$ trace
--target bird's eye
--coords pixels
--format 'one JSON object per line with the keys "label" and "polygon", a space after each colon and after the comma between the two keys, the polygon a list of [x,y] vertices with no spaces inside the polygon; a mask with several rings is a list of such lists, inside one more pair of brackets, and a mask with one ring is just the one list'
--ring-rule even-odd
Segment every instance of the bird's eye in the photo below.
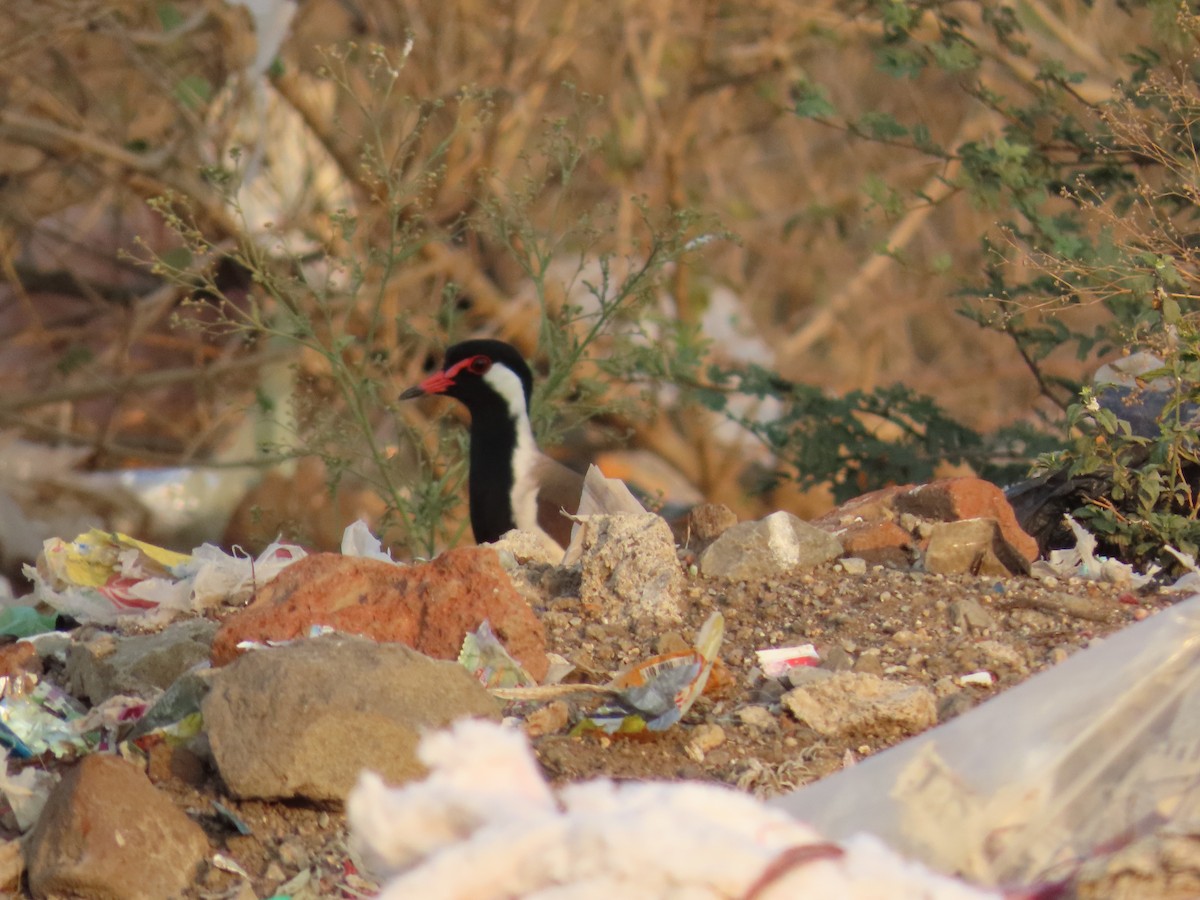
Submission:
{"label": "bird's eye", "polygon": [[486,356],[479,355],[473,358],[468,365],[469,371],[476,375],[482,376],[488,372],[492,365],[492,360]]}

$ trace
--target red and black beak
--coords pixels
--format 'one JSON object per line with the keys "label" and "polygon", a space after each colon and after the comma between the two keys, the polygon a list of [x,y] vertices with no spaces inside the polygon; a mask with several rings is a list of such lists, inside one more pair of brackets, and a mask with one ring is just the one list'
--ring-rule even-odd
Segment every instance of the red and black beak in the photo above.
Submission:
{"label": "red and black beak", "polygon": [[472,359],[468,358],[457,363],[447,369],[433,373],[418,385],[407,389],[400,394],[399,399],[403,401],[427,395],[444,393],[454,386],[456,377],[462,369],[470,364]]}
{"label": "red and black beak", "polygon": [[412,399],[430,394],[438,394],[443,393],[454,384],[453,379],[447,376],[447,373],[439,371],[431,375],[418,385],[409,388],[402,392],[398,398],[402,401]]}

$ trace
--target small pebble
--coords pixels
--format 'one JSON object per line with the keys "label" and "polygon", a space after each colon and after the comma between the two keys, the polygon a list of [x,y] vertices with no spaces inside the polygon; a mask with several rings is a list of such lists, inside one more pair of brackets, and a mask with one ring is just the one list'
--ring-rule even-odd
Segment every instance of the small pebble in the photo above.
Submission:
{"label": "small pebble", "polygon": [[694,728],[687,747],[688,755],[697,760],[702,760],[705,754],[724,743],[726,738],[724,730],[721,726],[714,723],[704,723]]}
{"label": "small pebble", "polygon": [[960,676],[958,680],[960,684],[965,686],[970,685],[990,687],[995,683],[995,675],[985,670],[983,670]]}
{"label": "small pebble", "polygon": [[841,560],[840,564],[844,572],[851,575],[864,575],[866,572],[866,563],[864,559],[853,557],[848,557]]}
{"label": "small pebble", "polygon": [[746,706],[737,711],[736,715],[743,724],[752,728],[766,730],[776,727],[778,723],[775,716],[771,714],[769,710],[762,706]]}
{"label": "small pebble", "polygon": [[525,718],[524,727],[526,734],[533,737],[557,733],[566,729],[569,721],[569,709],[566,703],[560,700],[550,703],[532,712]]}

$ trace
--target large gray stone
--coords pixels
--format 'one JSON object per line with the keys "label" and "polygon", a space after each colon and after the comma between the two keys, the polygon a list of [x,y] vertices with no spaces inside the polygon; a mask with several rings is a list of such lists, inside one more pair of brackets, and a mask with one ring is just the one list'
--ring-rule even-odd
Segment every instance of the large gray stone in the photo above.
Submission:
{"label": "large gray stone", "polygon": [[175,806],[137,767],[118,757],[92,753],[66,773],[49,796],[40,819],[28,835],[24,849],[30,889],[34,898],[67,897],[101,900],[155,900],[180,896],[193,882],[199,865],[209,852],[209,844],[202,829]]}
{"label": "large gray stone", "polygon": [[707,577],[718,577],[733,580],[752,580],[785,576],[795,571],[814,567],[842,555],[842,546],[837,537],[784,511],[778,511],[758,521],[740,523],[727,529],[700,556],[700,572]]}
{"label": "large gray stone", "polygon": [[927,572],[945,574],[971,574],[989,576],[1007,576],[1011,574],[1029,574],[1029,561],[1007,542],[998,521],[992,518],[974,518],[951,522],[939,523],[933,526],[924,558],[924,567]]}
{"label": "large gray stone", "polygon": [[580,594],[583,601],[598,605],[605,621],[626,623],[648,620],[664,624],[677,624],[682,620],[680,601],[684,584],[683,571],[678,559],[673,534],[664,519],[652,513],[589,515],[583,523]]}
{"label": "large gray stone", "polygon": [[373,769],[389,782],[401,783],[426,773],[415,753],[423,731],[443,727],[464,716],[499,719],[501,706],[459,663],[433,660],[401,644],[379,644],[364,638],[330,636],[248,652],[214,674],[210,690],[202,705],[205,727],[219,772],[230,790],[238,797],[343,800],[363,768]]}
{"label": "large gray stone", "polygon": [[96,705],[116,694],[152,695],[166,689],[181,675],[197,663],[207,660],[218,623],[204,619],[191,619],[170,624],[160,632],[146,635],[124,636],[102,633],[84,642],[72,644],[67,653],[66,673],[69,691]]}

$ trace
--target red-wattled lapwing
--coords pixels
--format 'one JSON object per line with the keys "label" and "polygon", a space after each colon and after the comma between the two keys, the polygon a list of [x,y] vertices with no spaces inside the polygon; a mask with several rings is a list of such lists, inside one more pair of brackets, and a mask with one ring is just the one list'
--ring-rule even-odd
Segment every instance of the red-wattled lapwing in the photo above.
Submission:
{"label": "red-wattled lapwing", "polygon": [[470,413],[469,506],[473,532],[477,543],[491,543],[513,528],[545,534],[564,548],[569,543],[572,523],[561,512],[576,513],[584,484],[582,476],[540,452],[533,435],[528,412],[532,389],[532,372],[516,348],[502,341],[481,339],[461,342],[448,348],[442,369],[400,395],[401,401],[429,394],[444,394],[463,403]]}

